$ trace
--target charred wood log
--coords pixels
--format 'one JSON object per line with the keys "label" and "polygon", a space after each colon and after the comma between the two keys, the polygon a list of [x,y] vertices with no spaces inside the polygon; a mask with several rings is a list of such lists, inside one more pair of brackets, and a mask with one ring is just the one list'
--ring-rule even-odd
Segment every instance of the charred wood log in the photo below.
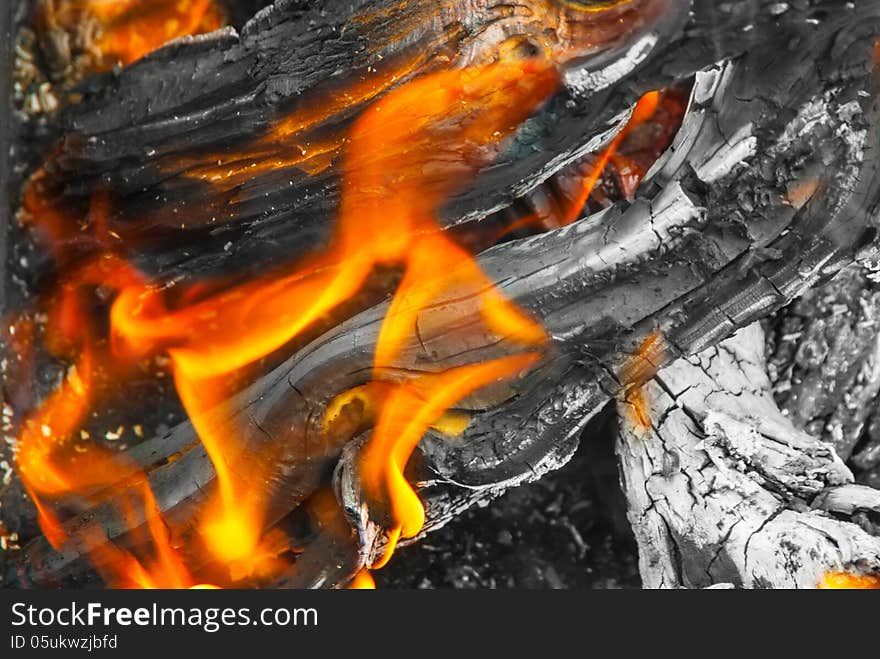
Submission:
{"label": "charred wood log", "polygon": [[[778,286],[787,268],[780,261],[784,262],[788,257],[776,251],[776,245],[783,245],[787,241],[783,238],[774,245],[772,241],[754,243],[740,254],[741,260],[734,266],[726,268],[726,274],[730,277],[719,289],[718,282],[724,279],[725,269],[702,290],[698,289],[696,295],[684,296],[687,302],[673,303],[654,319],[655,326],[660,326],[667,341],[666,345],[653,347],[651,353],[636,362],[647,371],[668,358],[670,354],[686,354],[691,350],[700,350],[702,346],[712,342],[711,336],[721,336],[749,317],[750,308],[755,314],[752,318],[760,317],[762,313],[759,309],[766,309],[783,300],[786,289],[791,295],[800,286],[809,285],[810,276],[796,284],[791,278],[786,285]],[[485,482],[481,483],[475,479],[469,480],[465,469],[443,471],[444,467],[442,460],[451,452],[472,470],[479,469],[475,465],[492,465],[491,457],[469,451],[470,447],[460,452],[455,448],[449,448],[447,444],[441,442],[436,445],[426,442],[425,452],[436,451],[440,457],[435,457],[435,471],[446,477],[447,484],[446,488],[440,487],[436,509],[436,516],[439,521],[444,519],[443,511],[454,511],[456,507],[448,502],[447,488],[449,483],[463,484],[470,487],[462,494],[460,500],[464,506],[468,498],[477,496],[475,491],[483,487],[485,496],[491,496],[492,486]],[[632,372],[632,364],[619,356],[617,361],[608,362],[600,358],[600,364],[616,376],[609,382],[602,383],[600,375],[594,375],[585,382],[578,382],[579,388],[573,389],[566,387],[557,393],[557,400],[575,400],[589,405],[589,400],[604,399],[603,385],[612,391],[618,391],[620,386],[639,380],[640,374]],[[360,526],[369,530],[369,524],[363,518],[364,503],[357,498],[358,488],[355,484],[343,489],[343,493],[348,493],[353,499],[349,506],[354,518],[361,516]],[[527,419],[541,418],[541,410],[528,410],[531,412],[516,416],[517,431],[508,433],[511,442],[522,437],[522,433],[531,425]],[[667,330],[659,318],[680,318],[690,316],[692,325],[688,328],[688,321],[684,321],[684,327],[675,339],[669,340],[670,335],[675,336],[676,332]],[[755,267],[755,260],[771,259],[758,267],[760,271],[772,264],[779,268],[775,277],[771,275],[767,280],[754,279],[755,272],[748,273]],[[521,478],[526,479],[535,472],[540,473],[541,462],[524,458],[522,464]],[[732,299],[726,303],[719,303],[717,298],[706,298],[707,290],[718,292],[725,286],[730,286],[727,290]],[[750,217],[754,222],[756,207],[747,199],[745,208],[738,207],[735,212]],[[717,97],[711,108],[731,108],[736,102],[728,96],[723,102]],[[430,500],[431,487],[445,478],[425,478],[427,496]],[[709,219],[720,210],[716,205],[707,203]],[[569,408],[561,406],[556,408],[555,415],[564,418]],[[813,271],[817,277],[822,269],[827,273],[833,270],[833,266],[829,269],[816,263],[817,269]],[[750,222],[749,231],[753,236],[759,235],[761,230]],[[557,455],[552,451],[546,455],[551,465]],[[702,80],[698,79],[695,97],[699,98]],[[603,309],[608,309],[608,298],[603,298],[600,303]],[[686,117],[683,132],[687,133],[691,128]],[[804,209],[798,209],[785,203],[791,213]],[[557,440],[552,443],[553,449],[558,449],[561,441]],[[555,429],[565,428],[564,422],[557,422]],[[636,345],[630,345],[630,354],[637,352]],[[728,132],[722,128],[722,134],[735,135],[736,131]],[[705,305],[698,313],[699,299]],[[789,252],[790,256],[798,260],[804,255],[794,257],[794,252]],[[713,230],[708,227],[703,232],[704,236]],[[552,414],[546,407],[544,413],[553,418]],[[742,193],[738,192],[734,195],[743,200]],[[504,455],[504,447],[496,453]],[[693,170],[700,172],[699,166],[694,166]],[[717,153],[711,148],[707,148],[708,152]],[[693,191],[694,187],[688,187],[689,194]],[[498,442],[497,436],[493,436],[492,440]],[[790,184],[782,189],[795,187]],[[510,415],[510,409],[505,409],[506,414]],[[694,331],[694,325],[699,326],[698,330]],[[654,215],[656,227],[656,219],[661,215]],[[542,432],[547,432],[548,428],[542,428]],[[758,153],[764,153],[759,146]],[[737,183],[742,183],[744,179],[739,179]],[[807,272],[802,269],[801,276]],[[645,338],[644,332],[639,338]],[[734,210],[728,206],[727,211]],[[676,153],[680,153],[680,149],[676,149]],[[739,96],[740,100],[747,97]],[[497,482],[504,482],[502,478]],[[590,355],[592,357],[599,351]],[[650,188],[650,182],[646,187]],[[597,309],[596,313],[602,313]]]}
{"label": "charred wood log", "polygon": [[[632,203],[622,202],[576,225],[530,239],[499,246],[480,256],[480,264],[508,297],[540,318],[554,340],[541,365],[509,387],[474,397],[461,407],[473,415],[466,431],[455,441],[433,432],[423,439],[420,458],[412,466],[428,515],[428,530],[464,507],[563,464],[576,446],[579,429],[611,398],[647,381],[658,368],[682,355],[695,354],[790,301],[809,286],[845,266],[874,234],[878,198],[877,162],[866,155],[876,148],[876,90],[871,55],[880,24],[876,7],[853,23],[836,15],[811,26],[809,36],[793,26],[771,42],[698,75],[687,117],[676,142],[651,172]],[[344,567],[293,570],[284,585],[335,584],[384,553],[382,513],[358,485],[358,443],[341,436],[329,444],[321,434],[322,411],[334,397],[363,383],[369,376],[372,352],[386,306],[381,305],[349,320],[303,349],[232,402],[233,417],[224,421],[247,438],[246,459],[268,443],[283,448],[273,471],[276,497],[272,518],[279,521],[326,484],[335,464],[336,489],[355,529]],[[474,326],[475,292],[458,290],[419,316],[417,337],[398,359],[400,372],[433,372],[510,353],[510,341]],[[186,425],[139,448],[136,459],[147,468],[161,508],[174,517],[197,503],[213,473],[190,427]],[[74,569],[81,549],[59,557],[38,542],[23,553],[23,577],[42,582]],[[71,521],[72,525],[99,523],[118,539],[128,530],[99,509]]]}
{"label": "charred wood log", "polygon": [[112,189],[116,210],[112,226],[131,243],[140,245],[133,256],[146,271],[165,280],[234,272],[242,277],[287,262],[325,241],[339,200],[338,142],[357,113],[385,90],[440,67],[474,64],[497,55],[500,42],[542,48],[545,30],[563,24],[585,31],[599,47],[575,58],[573,37],[559,28],[566,86],[544,111],[522,129],[515,145],[448,205],[443,215],[448,226],[481,219],[527,194],[568,163],[609,141],[625,110],[640,94],[689,76],[696,70],[775,38],[807,49],[812,40],[808,18],[820,10],[826,23],[870,23],[870,11],[829,0],[789,6],[785,11],[769,0],[726,3],[720,8],[710,0],[633,0],[612,11],[607,20],[627,30],[581,23],[573,5],[555,0],[500,4],[454,0],[441,3],[372,1],[311,3],[282,0],[246,25],[240,34],[225,32],[168,46],[120,73],[93,80],[84,86],[85,100],[66,113],[64,138],[45,167],[52,181],[38,184],[52,205],[82,210],[97,187]]}

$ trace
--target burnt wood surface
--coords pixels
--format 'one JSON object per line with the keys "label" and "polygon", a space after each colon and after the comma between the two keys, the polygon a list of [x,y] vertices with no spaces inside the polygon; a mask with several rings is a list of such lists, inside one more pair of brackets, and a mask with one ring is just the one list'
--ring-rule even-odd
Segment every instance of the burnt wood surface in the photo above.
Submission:
{"label": "burnt wood surface", "polygon": [[[0,162],[0,255],[0,283],[0,313],[6,313],[6,274],[8,249],[7,242],[15,205],[13,201],[16,197],[12,182],[12,161],[14,156],[13,117],[11,102],[11,71],[9,66],[5,65],[0,68],[0,94],[3,94],[3,101],[0,107]],[[14,14],[14,3],[5,3],[0,10],[0,37],[2,37],[2,54],[4,62],[11,62],[14,42],[13,34],[15,25]]]}
{"label": "burnt wood surface", "polygon": [[[533,0],[496,5],[478,0],[403,3],[377,0],[304,2],[282,0],[243,27],[241,34],[222,33],[168,46],[121,72],[82,83],[87,98],[67,113],[62,124],[65,138],[46,165],[53,181],[48,196],[61,208],[84,208],[97,185],[113,190],[116,228],[139,246],[129,254],[142,268],[162,279],[228,274],[244,276],[288,262],[326,240],[338,203],[339,171],[333,164],[316,172],[320,158],[293,162],[301,150],[315,149],[343,131],[372,98],[368,93],[341,102],[341,91],[375,85],[392,75],[396,86],[437,68],[480,62],[492,57],[501,38],[533,38],[562,12],[569,17],[578,13],[558,0]],[[621,112],[642,93],[688,76],[702,67],[776,38],[778,21],[796,25],[820,10],[826,20],[848,20],[844,2],[796,3],[780,16],[770,0],[743,0],[718,6],[713,0],[639,0],[628,3],[647,17],[625,31],[588,56],[564,63],[566,87],[526,127],[505,155],[449,203],[442,216],[448,226],[480,218],[509,206],[579,155],[598,149],[621,120]],[[284,140],[269,137],[272,127],[297,112],[312,112],[323,107],[333,108],[314,128]],[[220,179],[207,183],[195,175],[216,160]],[[273,167],[226,178],[227,169],[250,169],[254,163]],[[529,22],[524,11],[533,10],[538,21]],[[42,252],[29,254],[36,263]]]}

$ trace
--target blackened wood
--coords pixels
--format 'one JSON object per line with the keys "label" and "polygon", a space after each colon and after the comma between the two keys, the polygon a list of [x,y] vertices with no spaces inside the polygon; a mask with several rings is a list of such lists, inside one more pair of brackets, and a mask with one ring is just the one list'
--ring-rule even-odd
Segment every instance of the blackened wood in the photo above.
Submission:
{"label": "blackened wood", "polygon": [[[187,175],[195,168],[219,160],[247,165],[288,158],[301,144],[272,144],[238,163],[237,156],[281,119],[300,108],[324,104],[338,90],[400,70],[396,84],[450,63],[457,66],[491,57],[497,37],[487,38],[490,28],[503,26],[502,35],[534,36],[537,29],[516,6],[534,9],[537,15],[576,11],[555,0],[524,0],[499,6],[473,0],[391,2],[382,0],[303,2],[282,0],[236,34],[215,35],[167,47],[120,73],[85,84],[95,92],[66,116],[67,137],[46,167],[52,172],[54,202],[65,208],[82,208],[97,185],[109,186],[116,198],[116,221],[143,246],[131,254],[144,269],[159,277],[199,277],[233,271],[239,274],[284,263],[325,241],[337,207],[338,172],[335,166],[310,174],[290,164],[251,176],[207,183]],[[655,26],[635,31],[582,61],[565,62],[567,86],[527,127],[505,157],[484,173],[443,212],[447,225],[480,218],[507,206],[581,154],[598,148],[638,94],[688,76],[700,68],[777,36],[776,22],[802,23],[818,6],[834,20],[846,20],[845,3],[826,0],[789,7],[780,18],[778,4],[764,0],[743,0],[719,6],[711,0],[641,0],[629,4],[660,13]],[[345,104],[301,138],[312,144],[344,131],[366,102]]]}
{"label": "blackened wood", "polygon": [[2,39],[2,65],[0,65],[0,93],[3,99],[0,105],[0,314],[5,313],[6,307],[6,287],[7,235],[14,209],[11,175],[11,160],[14,155],[13,146],[13,119],[10,63],[12,59],[14,20],[14,3],[6,3],[0,10],[0,39]]}

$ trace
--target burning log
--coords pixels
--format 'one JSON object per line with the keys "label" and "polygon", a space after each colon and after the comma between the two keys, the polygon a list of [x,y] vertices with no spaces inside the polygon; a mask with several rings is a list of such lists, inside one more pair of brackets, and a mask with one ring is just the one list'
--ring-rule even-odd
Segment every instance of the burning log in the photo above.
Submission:
{"label": "burning log", "polygon": [[[339,168],[331,166],[339,157],[347,128],[364,108],[389,89],[443,68],[479,65],[499,52],[551,48],[555,57],[571,60],[560,91],[517,137],[516,142],[467,187],[453,194],[439,214],[445,226],[480,220],[493,212],[509,208],[570,162],[603,146],[618,129],[627,109],[640,96],[772,37],[777,19],[768,9],[773,3],[732,3],[728,12],[718,13],[713,2],[674,2],[670,0],[630,1],[594,26],[596,15],[553,0],[495,6],[449,1],[439,10],[434,3],[340,2],[318,7],[286,1],[247,24],[240,37],[224,33],[163,49],[101,84],[87,102],[71,109],[63,125],[68,136],[45,167],[52,175],[34,182],[44,202],[60,208],[87,208],[96,185],[110,189],[115,200],[109,226],[137,250],[129,250],[137,266],[159,279],[203,278],[212,273],[248,277],[287,263],[326,242],[339,202]],[[596,39],[602,46],[586,59],[577,52],[578,40]],[[554,27],[562,35],[556,45],[545,44],[545,32]],[[611,30],[602,21],[621,18],[626,28]],[[791,25],[810,13],[791,9]]]}
{"label": "burning log", "polygon": [[[514,66],[534,84],[560,69],[562,86],[555,95],[535,91],[521,128],[502,149],[488,142],[455,176],[474,180],[427,198],[443,229],[472,225],[534,193],[583,154],[609,145],[638,95],[697,73],[682,127],[634,195],[570,226],[495,246],[477,257],[478,272],[466,258],[445,265],[430,299],[408,307],[398,298],[362,310],[311,341],[244,390],[173,431],[132,450],[114,491],[148,489],[152,498],[126,515],[97,493],[87,510],[58,523],[70,541],[58,552],[39,540],[23,551],[18,578],[26,582],[92,578],[81,560],[117,543],[133,545],[160,512],[175,534],[170,544],[190,548],[201,542],[197,523],[226,469],[237,481],[267,484],[259,532],[282,531],[272,559],[297,554],[269,575],[245,573],[252,582],[291,586],[339,585],[386,559],[397,542],[441,525],[465,507],[540,476],[567,461],[586,422],[614,396],[637,411],[622,436],[633,440],[641,425],[658,426],[643,451],[665,450],[661,409],[677,410],[649,381],[666,363],[701,351],[784,305],[815,283],[834,274],[874,240],[877,197],[874,45],[880,30],[879,9],[824,1],[783,8],[779,3],[623,2],[610,15],[628,17],[626,34],[604,31],[601,51],[571,54],[572,42],[551,43],[552,70],[517,49]],[[437,14],[434,4],[405,3],[383,12],[372,3],[342,3],[322,15],[284,1],[245,27],[241,39],[228,34],[163,49],[107,82],[110,88],[69,111],[69,136],[33,180],[32,217],[60,207],[94,204],[96,188],[111,190],[109,228],[138,248],[137,262],[156,261],[144,270],[159,281],[234,268],[237,280],[246,278],[258,246],[261,269],[285,263],[326,238],[329,215],[346,203],[346,171],[370,172],[369,157],[357,167],[333,167],[333,135],[390,88],[372,109],[407,108],[400,100],[413,79],[448,80],[439,67],[484,66],[490,54],[530,42],[549,23],[576,10],[554,3],[530,3],[532,14],[454,2]],[[877,568],[874,540],[863,530],[827,523],[854,549],[830,554],[795,575],[766,563],[760,580],[739,563],[718,565],[717,554],[733,536],[701,544],[683,563],[667,556],[644,562],[647,585],[706,584],[690,574],[695,566],[717,567],[718,580],[770,585],[817,584],[822,571]],[[825,475],[824,485],[844,485],[848,479],[831,452],[786,429],[794,448],[780,466],[769,452],[751,454],[763,477],[785,485],[785,496],[844,512],[848,492],[802,483],[808,470]],[[372,51],[382,83],[358,87],[359,68],[347,73],[349,96],[335,106],[321,79],[381,35]],[[623,452],[624,479],[635,511],[647,510],[639,496],[640,462]],[[245,149],[239,163],[208,164],[231,134]],[[235,435],[239,445],[219,465],[205,436]],[[279,162],[279,127],[310,147]],[[62,259],[79,260],[100,247],[89,241],[60,244]],[[657,520],[634,513],[640,539],[656,539]],[[181,256],[171,244],[186,234],[187,247],[209,235],[207,244]],[[249,530],[226,525],[219,530],[231,543]],[[780,510],[768,501],[754,516],[761,523]],[[388,318],[399,322],[393,349],[386,346]],[[692,466],[668,459],[670,480]],[[138,240],[158,226],[167,228],[160,242]],[[871,509],[871,494],[859,489],[856,509]],[[277,51],[294,34],[296,59]],[[390,428],[408,441],[384,446]],[[544,335],[532,333],[528,319],[539,319]],[[366,115],[349,139],[365,135]],[[232,246],[233,258],[216,249],[221,241]],[[212,577],[210,562],[189,556]],[[310,150],[329,134],[331,148]],[[170,220],[187,217],[182,235]],[[369,195],[357,206],[368,218]],[[728,440],[730,454],[745,448]],[[399,40],[408,25],[416,36]]]}
{"label": "burning log", "polygon": [[[427,491],[422,494],[430,500],[431,487],[438,486],[437,520],[442,523],[461,506],[480,495],[493,496],[493,486],[501,487],[517,480],[503,473],[497,481],[481,481],[471,475],[487,465],[489,474],[502,456],[508,457],[510,449],[504,445],[498,450],[499,437],[522,443],[523,434],[528,432],[529,425],[549,416],[549,409],[556,407],[556,416],[562,418],[554,424],[541,423],[540,444],[548,449],[545,464],[534,456],[520,457],[520,470],[518,476],[524,480],[539,476],[543,465],[558,466],[556,450],[565,451],[565,437],[576,442],[578,423],[599,409],[608,396],[640,384],[641,378],[676,355],[692,353],[713,342],[710,337],[722,335],[752,319],[761,317],[768,309],[784,305],[789,299],[785,292],[793,296],[820,276],[826,276],[835,270],[835,258],[827,251],[828,261],[820,256],[811,270],[804,268],[795,276],[783,253],[775,251],[784,244],[793,249],[791,227],[787,225],[771,241],[759,246],[744,242],[742,252],[715,271],[707,284],[698,285],[677,299],[664,297],[659,287],[652,291],[658,294],[657,304],[660,311],[653,318],[648,314],[628,323],[608,315],[609,299],[617,286],[626,292],[631,281],[603,283],[602,298],[596,302],[603,310],[579,315],[596,298],[582,294],[573,316],[577,318],[602,317],[602,321],[611,323],[614,328],[611,332],[621,336],[620,326],[642,329],[631,333],[637,340],[615,354],[614,348],[621,345],[620,338],[615,341],[600,334],[607,342],[598,349],[591,340],[584,341],[589,347],[586,351],[595,370],[569,381],[563,378],[563,385],[556,389],[545,412],[538,406],[523,414],[518,407],[505,408],[498,428],[487,439],[488,453],[481,454],[468,445],[461,449],[446,442],[426,442],[423,452],[437,451],[439,466],[434,466],[435,473],[425,480]],[[719,128],[715,121],[707,121],[702,126],[717,139],[713,147],[701,141],[698,129],[687,120],[699,116],[697,107],[692,106],[685,120],[680,139],[690,139],[689,130],[698,131],[690,150],[684,155],[681,143],[673,151],[681,160],[673,161],[688,174],[707,170],[700,159],[708,154],[723,159],[728,149],[735,153],[742,146],[742,142],[726,140],[723,136],[740,134],[747,142],[752,135],[739,133],[736,128],[722,126],[719,133],[713,132]],[[736,175],[722,174],[719,181],[710,181],[717,187],[705,197],[700,197],[699,187],[688,186],[688,200],[705,209],[707,223],[701,228],[703,236],[722,235],[717,225],[713,231],[713,217],[722,227],[726,222],[725,214],[733,209],[720,202],[728,195],[718,189],[718,182],[733,183],[733,197],[741,197],[744,191],[736,188],[750,176],[741,170],[737,172],[738,163],[728,161]],[[773,211],[780,214],[774,219],[790,218],[792,213],[807,211],[811,203],[824,203],[815,197],[807,204],[797,209],[783,198],[775,208],[773,202],[760,210],[746,201],[750,218],[763,217],[771,227],[774,221]],[[736,115],[736,99],[715,89],[715,96],[707,107],[730,109],[731,115]],[[667,273],[658,272],[658,258],[644,262],[651,275],[643,281],[664,282],[664,276],[674,275],[674,268]],[[689,222],[692,216],[674,207],[667,207],[670,215],[679,219],[675,227],[694,227]],[[665,196],[676,176],[664,176],[662,170],[654,174],[665,184],[654,188]],[[470,486],[460,494],[460,501],[450,503],[449,483]],[[699,74],[694,94],[695,99],[706,93],[707,78]],[[355,497],[360,488],[353,486],[348,489],[355,502],[348,507],[362,514],[363,504]],[[572,406],[579,411],[570,415],[575,422],[567,426],[569,406],[557,407],[560,400],[575,401]],[[653,220],[653,228],[663,227],[664,213],[647,213]],[[587,248],[570,250],[576,254],[588,254],[603,251],[597,244]],[[605,236],[612,225],[603,225],[601,217],[592,219],[598,223],[596,230]],[[755,272],[755,249],[763,253],[758,259],[763,261],[757,269],[766,273],[763,277]],[[683,257],[679,251],[674,262],[691,263],[703,259]],[[801,259],[808,251],[804,242],[790,254],[799,253]],[[651,227],[651,221],[643,217],[641,222],[634,222],[634,226]],[[619,276],[619,264],[607,259],[608,266]],[[450,454],[459,461],[450,468],[444,463]],[[720,253],[731,253],[713,238],[712,247],[720,247]],[[851,209],[844,214],[851,219],[863,212]],[[696,245],[683,240],[684,255]],[[548,323],[554,336],[564,336],[564,331],[555,331],[554,325]],[[796,179],[778,189],[797,187]],[[641,311],[651,310],[640,297]],[[654,327],[660,330],[656,339],[649,333]],[[750,224],[749,231],[762,232],[755,224]],[[558,437],[548,445],[544,442],[548,436]],[[748,71],[747,59],[738,72]],[[744,100],[740,97],[741,103],[752,104],[754,97]],[[773,150],[759,147],[756,153],[765,153]],[[732,82],[726,93],[730,95],[736,84]],[[505,431],[505,421],[516,427]],[[449,481],[444,489],[443,478],[437,478],[438,473]],[[733,75],[733,68],[725,69],[725,75]],[[704,248],[707,244],[698,239],[697,245]],[[694,157],[697,161],[685,164],[689,157]],[[541,242],[548,239],[543,236],[533,241]],[[651,177],[644,186],[650,190]],[[625,213],[632,213],[635,207],[630,206]],[[652,242],[649,248],[656,248],[658,243]],[[747,122],[748,118],[739,115],[739,119]],[[526,243],[527,248],[534,247],[534,243]],[[721,73],[715,82],[725,78]],[[827,189],[825,184],[819,183],[821,189]],[[368,526],[362,518],[361,526]],[[585,328],[587,338],[591,331]],[[716,204],[707,203],[711,198]],[[586,407],[578,409],[580,403]],[[711,110],[705,115],[712,116]]]}

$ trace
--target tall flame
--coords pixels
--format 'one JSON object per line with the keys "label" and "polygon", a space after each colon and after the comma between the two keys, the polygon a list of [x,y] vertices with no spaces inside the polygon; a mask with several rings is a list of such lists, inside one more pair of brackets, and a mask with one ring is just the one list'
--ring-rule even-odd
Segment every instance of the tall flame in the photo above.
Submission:
{"label": "tall flame", "polygon": [[[113,251],[109,194],[95,192],[89,217],[91,256],[83,260],[67,247],[83,240],[79,223],[41,198],[37,176],[26,191],[24,202],[34,228],[50,241],[64,283],[43,301],[49,318],[46,342],[54,356],[73,361],[66,380],[25,420],[19,437],[18,468],[38,508],[43,530],[56,548],[70,541],[65,524],[52,513],[54,502],[70,496],[102,502],[125,482],[131,500],[118,502],[122,513],[145,537],[135,544],[152,548],[148,556],[138,556],[98,537],[87,538],[93,560],[110,585],[192,587],[196,582],[181,556],[195,549],[175,547],[175,531],[161,515],[145,474],[119,454],[92,446],[80,453],[71,440],[109,387],[125,382],[137,364],[163,354],[171,360],[176,390],[215,469],[216,489],[197,516],[201,540],[215,561],[228,568],[229,583],[261,572],[285,543],[266,533],[271,459],[246,460],[241,437],[230,429],[228,404],[241,369],[281,348],[356,294],[377,266],[400,268],[403,276],[378,335],[371,382],[345,396],[362,395],[372,401],[373,430],[358,462],[365,496],[387,520],[388,550],[373,568],[388,562],[398,538],[418,535],[424,523],[424,508],[403,474],[412,453],[429,427],[452,436],[467,428],[469,417],[449,411],[477,391],[521,377],[540,361],[547,336],[541,325],[503,296],[467,251],[444,233],[436,215],[442,205],[496,159],[518,127],[558,89],[560,76],[552,62],[538,59],[505,59],[484,65],[430,74],[391,90],[365,110],[346,136],[325,146],[329,155],[341,150],[342,192],[338,220],[328,245],[289,268],[225,289],[192,287],[171,300],[161,282],[151,281]],[[507,356],[441,371],[389,379],[404,349],[416,336],[420,316],[439,300],[465,296],[473,300],[477,323],[506,347]],[[129,33],[133,17],[155,16],[131,3],[90,3],[89,9],[109,25],[105,49],[125,61],[147,47]],[[268,143],[296,141],[318,115],[310,108],[283,120],[238,161],[258,156]],[[601,154],[599,172],[586,177],[580,194],[559,218],[561,224],[575,219],[627,130]],[[156,2],[156,18],[184,10],[189,18],[175,27],[193,31],[196,16],[206,17],[210,2]],[[109,330],[92,319],[96,288],[113,295],[109,308]],[[632,121],[640,122],[655,111],[657,98],[649,95],[637,107]],[[394,75],[378,85],[351,91],[363,101],[392,86]],[[397,73],[406,75],[415,65],[403,62]],[[207,181],[215,176],[207,165],[201,171]],[[367,572],[357,582],[369,584]]]}
{"label": "tall flame", "polygon": [[[241,563],[259,555],[269,493],[256,486],[270,475],[250,470],[245,478],[233,466],[242,447],[215,420],[229,396],[228,376],[283,345],[357,292],[376,265],[399,265],[405,275],[380,334],[375,359],[377,368],[392,366],[401,346],[412,332],[418,312],[445,290],[461,286],[477,292],[485,323],[503,337],[533,346],[545,340],[542,328],[502,297],[467,253],[443,234],[434,214],[439,205],[496,156],[502,141],[558,87],[557,70],[544,60],[525,60],[435,74],[401,87],[373,105],[353,127],[343,165],[345,175],[339,221],[330,245],[305,260],[297,271],[281,276],[268,276],[173,309],[167,305],[163,291],[110,253],[69,276],[53,310],[51,327],[79,352],[71,377],[31,416],[20,437],[19,463],[22,475],[37,502],[45,495],[91,492],[139,475],[120,458],[96,451],[73,472],[55,459],[96,399],[94,373],[121,374],[119,367],[163,351],[171,358],[178,393],[215,467],[218,489],[202,523],[204,538],[213,555],[242,575]],[[481,385],[516,374],[536,358],[532,354],[440,375],[427,396],[415,396],[418,384],[396,389],[378,423],[372,455],[390,451],[393,459],[380,458],[371,484],[377,491],[392,482],[395,515],[406,521],[401,530],[410,535],[420,525],[412,492],[400,484],[402,464],[430,423],[453,404]],[[118,292],[110,310],[111,348],[98,353],[79,304],[83,291],[98,284]],[[128,565],[120,573],[129,575],[127,582],[142,586],[156,583],[155,574],[134,559],[105,548],[95,558],[102,564]],[[70,226],[31,194],[26,201],[35,222],[54,240],[66,238]],[[160,559],[158,573],[171,572],[167,534],[162,534],[149,488],[145,486],[141,506],[152,512],[146,515]],[[404,404],[419,408],[400,441],[392,441],[391,428],[399,424]],[[64,531],[41,504],[43,527],[60,545]],[[105,196],[96,195],[93,206],[100,208],[94,227],[106,226]],[[175,580],[181,585],[191,581],[189,576]]]}
{"label": "tall flame", "polygon": [[391,365],[419,310],[451,283],[437,273],[459,265],[460,278],[483,290],[485,317],[531,343],[544,337],[541,328],[505,302],[473,263],[472,258],[443,234],[433,214],[439,205],[492,157],[499,140],[513,131],[558,86],[557,70],[544,61],[522,61],[430,75],[396,90],[370,108],[354,126],[344,166],[345,173],[339,223],[329,248],[312,256],[302,269],[283,277],[258,280],[208,298],[175,313],[166,310],[156,290],[131,288],[121,293],[110,314],[115,337],[141,353],[165,345],[173,361],[178,392],[216,469],[221,502],[206,524],[208,544],[217,556],[229,562],[243,560],[254,552],[258,544],[269,493],[254,493],[251,485],[269,474],[250,474],[248,479],[238,479],[229,465],[237,454],[236,441],[215,425],[207,411],[222,407],[229,393],[211,381],[232,372],[280,347],[357,292],[376,265],[403,265],[406,274],[388,315],[396,321],[384,323],[376,352],[376,365]]}

